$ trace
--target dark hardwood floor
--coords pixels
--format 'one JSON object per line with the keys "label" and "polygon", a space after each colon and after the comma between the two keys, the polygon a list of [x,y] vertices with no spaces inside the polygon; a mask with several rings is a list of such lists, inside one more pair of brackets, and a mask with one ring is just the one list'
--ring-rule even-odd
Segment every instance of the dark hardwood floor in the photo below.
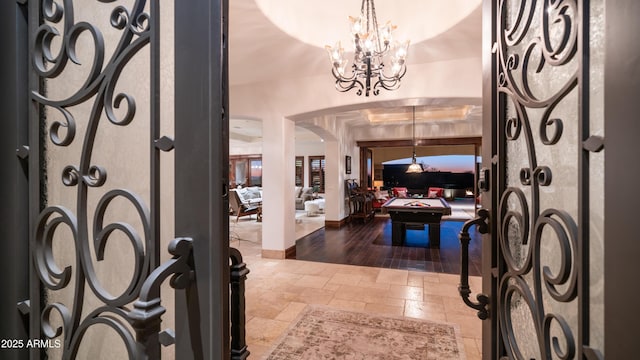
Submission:
{"label": "dark hardwood floor", "polygon": [[[364,224],[360,221],[352,221],[340,229],[328,228],[323,228],[298,240],[296,244],[296,259],[302,260],[408,270],[460,274],[460,246],[458,238],[458,234],[462,227],[464,221],[443,221],[441,227],[441,245],[439,249],[431,249],[428,245],[428,226],[423,230],[407,230],[406,246],[392,246],[391,241],[391,219],[387,216],[377,216],[371,221]],[[481,236],[473,226],[471,232],[469,275],[479,276],[481,272]]]}

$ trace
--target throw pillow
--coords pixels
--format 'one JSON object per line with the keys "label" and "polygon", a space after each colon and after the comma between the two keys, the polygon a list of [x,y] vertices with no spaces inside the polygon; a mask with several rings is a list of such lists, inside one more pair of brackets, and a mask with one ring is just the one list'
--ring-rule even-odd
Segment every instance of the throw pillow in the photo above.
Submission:
{"label": "throw pillow", "polygon": [[246,198],[253,199],[260,198],[260,190],[256,187],[250,187],[252,188],[247,188],[247,193]]}

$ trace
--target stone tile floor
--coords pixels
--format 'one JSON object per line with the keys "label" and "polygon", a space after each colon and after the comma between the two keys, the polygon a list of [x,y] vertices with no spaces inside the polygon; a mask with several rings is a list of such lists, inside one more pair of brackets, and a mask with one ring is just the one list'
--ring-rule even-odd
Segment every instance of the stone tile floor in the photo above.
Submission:
{"label": "stone tile floor", "polygon": [[[261,254],[259,228],[255,222],[240,222],[230,230],[232,234],[231,246],[240,250],[250,271],[246,285],[246,319],[247,343],[253,359],[258,359],[267,353],[307,304],[319,304],[342,309],[447,322],[459,324],[468,360],[481,359],[481,321],[475,316],[475,311],[465,306],[457,292],[459,275],[412,271],[290,260],[262,259]],[[297,226],[296,234],[316,229],[303,219]],[[481,278],[473,276],[470,280],[472,291],[481,290]]]}

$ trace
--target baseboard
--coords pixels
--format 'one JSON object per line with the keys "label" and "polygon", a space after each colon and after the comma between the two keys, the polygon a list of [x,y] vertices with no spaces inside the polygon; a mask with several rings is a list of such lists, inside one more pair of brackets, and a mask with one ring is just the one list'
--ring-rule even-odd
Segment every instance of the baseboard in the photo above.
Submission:
{"label": "baseboard", "polygon": [[285,259],[285,251],[283,250],[270,250],[262,249],[261,252],[261,256],[262,258],[275,259]]}
{"label": "baseboard", "polygon": [[263,258],[274,259],[295,259],[296,251],[296,246],[294,245],[284,250],[272,250],[262,249],[261,252],[261,257]]}
{"label": "baseboard", "polygon": [[349,218],[347,217],[344,218],[336,221],[337,220],[325,220],[325,227],[328,228],[340,228],[344,226],[345,226],[348,221]]}

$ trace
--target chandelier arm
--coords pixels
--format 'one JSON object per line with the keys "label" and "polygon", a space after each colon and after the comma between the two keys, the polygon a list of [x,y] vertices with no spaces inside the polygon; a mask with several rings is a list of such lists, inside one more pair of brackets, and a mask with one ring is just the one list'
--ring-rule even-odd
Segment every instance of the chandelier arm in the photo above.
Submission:
{"label": "chandelier arm", "polygon": [[357,80],[347,81],[343,81],[339,79],[337,79],[335,85],[336,89],[341,92],[345,92],[355,88],[359,89],[358,90],[358,95],[361,95],[364,88],[364,84],[361,81]]}
{"label": "chandelier arm", "polygon": [[400,83],[399,79],[390,79],[384,80],[380,79],[375,83],[373,88],[375,89],[382,88],[386,90],[394,90],[398,89],[401,83]]}
{"label": "chandelier arm", "polygon": [[382,50],[378,51],[376,50],[372,51],[372,56],[381,57],[385,55],[390,49],[391,48],[389,44],[390,43],[384,43],[384,48],[382,48],[381,46],[378,48]]}
{"label": "chandelier arm", "polygon": [[378,76],[381,80],[386,81],[400,81],[402,77],[406,74],[406,66],[402,65],[400,72],[396,75],[390,76],[388,76],[384,73],[382,67],[378,72]]}
{"label": "chandelier arm", "polygon": [[374,84],[374,89],[381,88],[382,88],[386,90],[394,90],[398,89],[401,84],[400,80],[404,74],[403,72],[403,74],[397,77],[388,78],[384,77],[380,77],[378,81]]}
{"label": "chandelier arm", "polygon": [[334,68],[332,68],[332,75],[338,80],[347,82],[355,80],[357,78],[357,74],[354,70],[354,72],[352,72],[351,76],[347,77],[341,74]]}
{"label": "chandelier arm", "polygon": [[403,64],[401,71],[397,75],[390,77],[386,76],[383,71],[379,71],[379,80],[375,84],[373,89],[381,87],[387,90],[394,90],[398,89],[401,83],[400,81],[406,73],[406,65]]}

